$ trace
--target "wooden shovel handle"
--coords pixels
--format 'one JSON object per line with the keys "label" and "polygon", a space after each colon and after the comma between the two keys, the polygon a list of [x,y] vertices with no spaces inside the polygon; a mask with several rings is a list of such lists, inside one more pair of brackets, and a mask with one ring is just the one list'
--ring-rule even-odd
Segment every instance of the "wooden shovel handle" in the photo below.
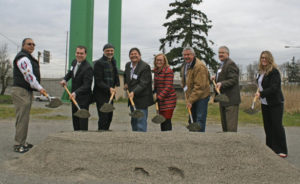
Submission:
{"label": "wooden shovel handle", "polygon": [[51,99],[49,95],[46,91],[43,91],[42,94],[49,99],[50,102],[51,100]]}
{"label": "wooden shovel handle", "polygon": [[127,89],[126,92],[127,90],[127,94],[132,106],[135,108],[135,105],[133,99],[129,97],[129,91]]}
{"label": "wooden shovel handle", "polygon": [[111,95],[111,96],[108,103],[110,104],[113,99],[113,98],[115,94],[115,93],[114,91]]}
{"label": "wooden shovel handle", "polygon": [[74,104],[79,110],[80,108],[78,104],[74,98],[72,96],[70,92],[66,86],[65,84],[64,86],[63,86],[66,91]]}
{"label": "wooden shovel handle", "polygon": [[[258,98],[258,96],[255,96],[253,100],[254,104],[257,100]],[[259,87],[256,91],[256,93],[259,92]]]}
{"label": "wooden shovel handle", "polygon": [[215,80],[213,80],[213,82],[215,89],[218,94],[220,94],[220,91],[217,87]]}
{"label": "wooden shovel handle", "polygon": [[155,103],[156,110],[158,113],[159,109],[158,102]]}

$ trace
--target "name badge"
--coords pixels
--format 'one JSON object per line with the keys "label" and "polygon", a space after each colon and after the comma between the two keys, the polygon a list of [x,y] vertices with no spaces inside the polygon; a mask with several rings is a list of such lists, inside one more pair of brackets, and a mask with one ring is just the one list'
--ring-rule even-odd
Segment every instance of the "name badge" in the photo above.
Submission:
{"label": "name badge", "polygon": [[135,79],[137,79],[139,77],[135,74],[133,74],[132,78]]}
{"label": "name badge", "polygon": [[183,89],[184,91],[185,92],[186,92],[188,88],[186,85]]}
{"label": "name badge", "polygon": [[70,70],[73,71],[73,66],[71,66]]}

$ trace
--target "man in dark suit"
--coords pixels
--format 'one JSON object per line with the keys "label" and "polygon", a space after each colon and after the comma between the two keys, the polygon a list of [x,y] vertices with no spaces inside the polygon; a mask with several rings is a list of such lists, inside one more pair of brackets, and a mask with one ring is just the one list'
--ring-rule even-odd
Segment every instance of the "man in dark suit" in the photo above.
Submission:
{"label": "man in dark suit", "polygon": [[[92,94],[91,90],[91,86],[93,78],[93,70],[90,64],[86,61],[87,51],[86,47],[82,46],[77,46],[75,54],[76,58],[72,63],[71,67],[69,71],[64,78],[60,83],[62,86],[67,85],[67,81],[72,78],[72,88],[71,92],[72,97],[76,100],[80,108],[84,109],[89,110],[89,105],[91,101]],[[73,115],[78,110],[76,106],[72,103],[72,113],[73,127],[75,131],[82,130],[88,130],[88,118],[79,118]]]}
{"label": "man in dark suit", "polygon": [[[131,61],[127,63],[125,67],[124,80],[124,89],[129,91],[129,98],[132,98],[135,104],[136,108],[144,113],[144,117],[140,118],[131,118],[132,131],[138,131],[147,132],[147,126],[148,106],[154,104],[152,93],[152,82],[151,69],[148,64],[141,60],[141,54],[139,48],[132,48],[129,52],[129,57]],[[133,109],[130,105],[132,111]]]}
{"label": "man in dark suit", "polygon": [[238,119],[239,105],[241,101],[239,85],[239,70],[237,66],[229,57],[229,49],[225,46],[221,46],[218,53],[220,61],[221,61],[221,65],[217,72],[216,76],[212,77],[212,80],[216,80],[217,84],[216,88],[220,89],[221,93],[229,97],[229,102],[220,102],[219,105],[221,118],[222,128],[224,132],[237,132]]}
{"label": "man in dark suit", "polygon": [[96,103],[98,114],[99,119],[98,122],[98,130],[109,130],[113,115],[113,112],[106,113],[102,112],[99,110],[103,104],[108,102],[110,98],[111,94],[116,93],[115,87],[120,86],[119,77],[116,65],[116,61],[114,57],[114,46],[110,44],[106,44],[103,48],[103,57],[102,57],[94,62],[94,87],[93,92]]}

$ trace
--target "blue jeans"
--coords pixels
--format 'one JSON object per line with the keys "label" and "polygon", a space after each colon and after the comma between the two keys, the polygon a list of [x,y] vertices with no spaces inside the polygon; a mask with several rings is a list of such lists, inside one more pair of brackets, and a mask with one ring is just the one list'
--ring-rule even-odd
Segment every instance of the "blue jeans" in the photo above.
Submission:
{"label": "blue jeans", "polygon": [[[144,116],[140,118],[131,118],[131,121],[132,131],[147,132],[147,122],[148,112],[148,108],[144,109],[136,109],[142,111],[144,114]],[[130,106],[131,112],[133,112],[133,108],[134,107]]]}
{"label": "blue jeans", "polygon": [[201,128],[201,132],[205,132],[206,124],[207,112],[208,104],[210,97],[209,95],[207,98],[201,99],[197,101],[192,104],[191,113],[192,111],[192,116],[194,123],[199,123]]}

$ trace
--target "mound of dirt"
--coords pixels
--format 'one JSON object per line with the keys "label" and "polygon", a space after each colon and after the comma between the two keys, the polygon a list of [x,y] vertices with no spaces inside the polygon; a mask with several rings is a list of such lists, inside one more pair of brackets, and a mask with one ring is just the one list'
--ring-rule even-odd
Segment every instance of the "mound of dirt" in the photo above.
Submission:
{"label": "mound of dirt", "polygon": [[26,175],[35,175],[46,178],[55,178],[66,182],[103,183],[203,183],[209,184],[222,183],[238,184],[243,183],[300,183],[300,171],[278,156],[258,140],[249,135],[238,133],[201,133],[179,132],[150,132],[146,133],[128,132],[65,132],[49,136],[42,144],[36,146],[17,160],[10,161],[7,165],[9,170],[18,173]]}

